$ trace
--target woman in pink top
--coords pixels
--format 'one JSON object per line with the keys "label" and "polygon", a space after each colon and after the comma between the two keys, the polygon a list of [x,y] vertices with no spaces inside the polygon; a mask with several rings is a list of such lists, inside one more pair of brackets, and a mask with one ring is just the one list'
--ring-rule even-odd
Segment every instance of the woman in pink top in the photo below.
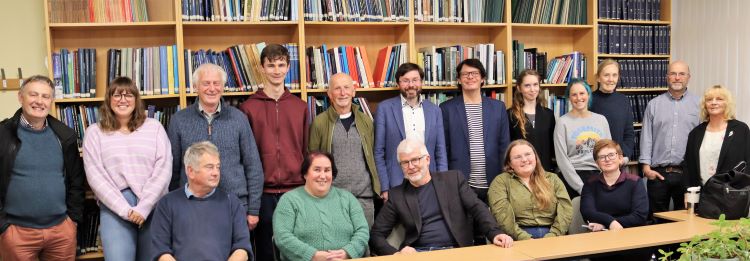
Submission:
{"label": "woman in pink top", "polygon": [[148,233],[149,216],[156,203],[167,191],[172,169],[172,158],[170,143],[166,133],[159,121],[147,118],[144,109],[144,103],[137,88],[131,79],[120,76],[111,82],[100,110],[99,122],[87,128],[83,144],[83,157],[87,180],[99,203],[100,209],[100,234],[106,260],[148,260],[150,240]]}

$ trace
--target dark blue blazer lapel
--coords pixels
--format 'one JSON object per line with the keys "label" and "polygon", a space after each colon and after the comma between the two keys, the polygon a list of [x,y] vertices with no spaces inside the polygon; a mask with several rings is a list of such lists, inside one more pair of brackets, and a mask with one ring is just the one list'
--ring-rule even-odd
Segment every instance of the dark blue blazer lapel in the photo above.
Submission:
{"label": "dark blue blazer lapel", "polygon": [[403,114],[402,105],[400,99],[401,98],[398,98],[391,109],[392,109],[393,115],[396,122],[396,125],[401,135],[401,140],[405,139],[405,131]]}

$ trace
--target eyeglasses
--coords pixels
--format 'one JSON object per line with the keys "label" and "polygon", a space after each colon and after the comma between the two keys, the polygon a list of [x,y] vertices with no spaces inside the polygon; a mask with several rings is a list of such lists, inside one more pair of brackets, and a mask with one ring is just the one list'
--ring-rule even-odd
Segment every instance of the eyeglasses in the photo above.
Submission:
{"label": "eyeglasses", "polygon": [[408,168],[410,163],[412,166],[416,166],[420,164],[422,159],[426,157],[428,155],[423,155],[421,156],[407,160],[401,161],[399,163],[402,168]]}
{"label": "eyeglasses", "polygon": [[121,100],[124,98],[127,100],[131,100],[135,99],[135,95],[130,93],[125,93],[127,94],[113,94],[112,97],[115,100]]}
{"label": "eyeglasses", "polygon": [[519,161],[524,159],[525,158],[533,158],[534,156],[534,154],[530,152],[527,153],[515,156],[510,159],[513,161]]}
{"label": "eyeglasses", "polygon": [[690,74],[683,72],[676,73],[678,72],[670,72],[669,71],[668,76],[673,77],[679,76],[680,77],[685,77]]}
{"label": "eyeglasses", "polygon": [[474,71],[470,72],[462,72],[460,73],[460,77],[466,78],[473,77],[477,77],[481,75],[482,74],[478,71]]}
{"label": "eyeglasses", "polygon": [[399,80],[399,83],[402,84],[417,84],[421,82],[422,80],[418,78],[414,78],[416,79],[410,79],[412,80],[407,79],[403,79]]}
{"label": "eyeglasses", "polygon": [[617,153],[608,153],[610,154],[603,155],[599,155],[598,154],[597,159],[601,161],[607,160],[607,161],[616,159],[619,154]]}

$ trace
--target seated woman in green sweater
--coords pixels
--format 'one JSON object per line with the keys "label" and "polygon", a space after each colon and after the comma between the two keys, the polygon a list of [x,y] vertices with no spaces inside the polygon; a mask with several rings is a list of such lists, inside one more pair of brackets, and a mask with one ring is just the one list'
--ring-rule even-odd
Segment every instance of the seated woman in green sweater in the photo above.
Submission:
{"label": "seated woman in green sweater", "polygon": [[331,154],[317,151],[313,151],[306,156],[302,164],[302,175],[305,180],[305,185],[285,193],[280,200],[273,216],[274,241],[280,251],[282,260],[326,260],[358,258],[364,254],[369,240],[369,228],[362,209],[356,198],[348,191],[330,186],[337,173]]}
{"label": "seated woman in green sweater", "polygon": [[564,235],[567,231],[572,217],[572,205],[564,185],[557,175],[545,171],[541,164],[537,153],[533,146],[526,140],[521,139],[511,142],[505,156],[505,172],[495,178],[490,186],[488,195],[491,211],[495,217],[500,228],[516,240],[521,240]]}

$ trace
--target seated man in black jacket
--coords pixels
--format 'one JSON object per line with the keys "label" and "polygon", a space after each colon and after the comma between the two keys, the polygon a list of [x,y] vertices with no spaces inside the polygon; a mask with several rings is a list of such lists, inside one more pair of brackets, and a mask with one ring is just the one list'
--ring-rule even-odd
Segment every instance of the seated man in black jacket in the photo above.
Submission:
{"label": "seated man in black jacket", "polygon": [[[474,234],[470,217],[474,218],[473,222],[477,223],[483,235],[494,244],[503,247],[511,247],[513,239],[499,229],[487,206],[478,199],[459,171],[451,171],[430,173],[429,169],[430,157],[424,144],[420,141],[408,138],[399,144],[397,150],[399,163],[408,181],[390,190],[389,198],[377,217],[371,231],[370,244],[371,250],[378,255],[386,255],[402,253],[409,253],[459,247],[472,246]],[[403,224],[405,231],[405,238],[398,250],[387,244],[386,238],[397,224]]]}

